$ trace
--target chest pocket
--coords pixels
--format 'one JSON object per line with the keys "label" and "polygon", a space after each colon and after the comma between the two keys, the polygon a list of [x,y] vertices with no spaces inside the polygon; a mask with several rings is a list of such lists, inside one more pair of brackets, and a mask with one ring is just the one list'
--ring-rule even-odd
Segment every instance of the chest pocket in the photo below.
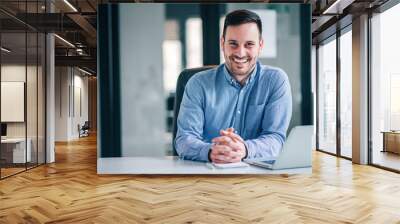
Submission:
{"label": "chest pocket", "polygon": [[259,105],[249,105],[247,109],[245,121],[244,127],[245,125],[245,130],[248,134],[253,135],[255,135],[261,131],[261,123],[263,118],[264,106],[263,104]]}

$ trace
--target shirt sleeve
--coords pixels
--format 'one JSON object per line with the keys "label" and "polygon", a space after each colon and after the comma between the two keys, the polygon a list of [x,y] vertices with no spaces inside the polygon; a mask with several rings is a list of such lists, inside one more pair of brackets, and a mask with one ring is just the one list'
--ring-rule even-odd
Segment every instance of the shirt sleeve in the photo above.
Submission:
{"label": "shirt sleeve", "polygon": [[277,77],[273,85],[273,90],[264,108],[261,133],[257,138],[246,140],[245,145],[247,149],[247,158],[274,157],[278,156],[286,139],[286,133],[291,119],[292,111],[292,96],[289,81],[286,74],[282,71],[278,71]]}
{"label": "shirt sleeve", "polygon": [[209,161],[208,154],[212,144],[203,141],[204,115],[204,92],[195,76],[190,79],[186,85],[181,104],[177,122],[177,134],[175,140],[175,147],[179,156],[184,159],[203,161]]}

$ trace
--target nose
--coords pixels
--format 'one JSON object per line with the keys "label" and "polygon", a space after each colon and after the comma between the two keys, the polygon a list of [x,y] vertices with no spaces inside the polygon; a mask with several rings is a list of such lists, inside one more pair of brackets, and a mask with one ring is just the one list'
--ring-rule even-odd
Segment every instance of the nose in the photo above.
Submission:
{"label": "nose", "polygon": [[242,58],[246,56],[246,50],[244,46],[240,46],[236,49],[238,50],[235,52],[238,57]]}

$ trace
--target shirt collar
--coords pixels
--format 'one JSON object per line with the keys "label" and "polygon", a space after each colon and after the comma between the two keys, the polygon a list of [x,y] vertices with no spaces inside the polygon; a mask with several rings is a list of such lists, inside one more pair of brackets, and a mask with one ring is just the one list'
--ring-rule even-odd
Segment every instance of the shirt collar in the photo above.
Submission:
{"label": "shirt collar", "polygon": [[[241,87],[240,83],[235,79],[233,77],[227,68],[226,64],[224,64],[223,69],[223,71],[225,78],[228,82],[230,84],[236,87]],[[247,86],[249,84],[254,80],[254,76],[256,75],[258,67],[258,63],[260,63],[257,61],[253,70],[250,75],[250,76],[246,81],[243,87]]]}

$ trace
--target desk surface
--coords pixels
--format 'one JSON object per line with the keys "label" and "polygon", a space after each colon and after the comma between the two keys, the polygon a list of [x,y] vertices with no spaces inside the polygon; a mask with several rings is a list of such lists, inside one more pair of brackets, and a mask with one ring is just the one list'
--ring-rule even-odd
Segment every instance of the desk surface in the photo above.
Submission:
{"label": "desk surface", "polygon": [[[17,143],[24,142],[25,140],[25,138],[4,138],[6,139],[1,139],[1,143]],[[26,140],[30,141],[30,138],[29,138]]]}
{"label": "desk surface", "polygon": [[107,158],[98,158],[97,163],[97,173],[100,174],[312,174],[312,167],[306,168],[286,169],[280,170],[270,170],[254,166],[251,166],[243,168],[231,168],[221,169],[215,168],[210,164],[205,163],[179,159],[178,157],[170,156],[164,157],[129,157]]}
{"label": "desk surface", "polygon": [[385,133],[386,135],[386,133],[391,134],[400,134],[400,131],[398,130],[394,130],[396,131],[381,131],[381,133]]}

